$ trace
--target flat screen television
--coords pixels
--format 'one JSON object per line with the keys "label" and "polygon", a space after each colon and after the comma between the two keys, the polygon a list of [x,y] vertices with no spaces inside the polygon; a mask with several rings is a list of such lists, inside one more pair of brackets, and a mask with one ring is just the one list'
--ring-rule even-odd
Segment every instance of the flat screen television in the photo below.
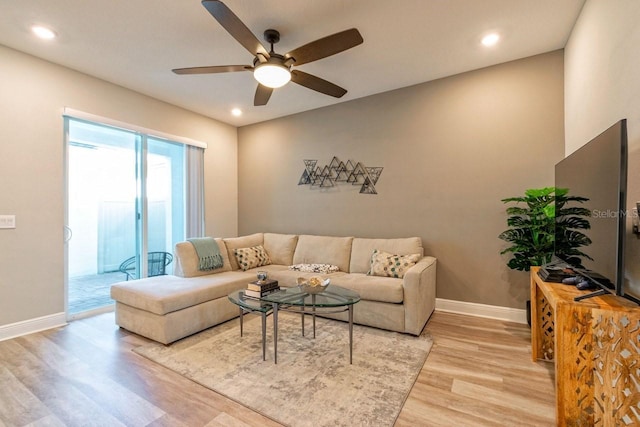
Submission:
{"label": "flat screen television", "polygon": [[589,199],[583,203],[576,203],[568,206],[581,206],[587,208],[591,213],[589,220],[590,229],[581,231],[590,238],[592,244],[579,248],[593,259],[582,258],[581,265],[556,253],[556,256],[572,266],[580,274],[586,277],[601,289],[593,294],[601,294],[607,292],[635,300],[631,294],[625,294],[625,238],[628,213],[626,208],[627,176],[628,160],[626,120],[621,120],[558,163],[555,168],[555,187],[560,188],[568,188],[569,195],[583,197]]}

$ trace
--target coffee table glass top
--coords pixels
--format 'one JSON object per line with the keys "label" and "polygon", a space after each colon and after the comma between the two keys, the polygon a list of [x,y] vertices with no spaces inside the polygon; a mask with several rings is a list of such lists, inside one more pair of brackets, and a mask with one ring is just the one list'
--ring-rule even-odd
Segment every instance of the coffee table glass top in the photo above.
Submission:
{"label": "coffee table glass top", "polygon": [[252,311],[269,312],[272,308],[272,304],[268,302],[254,298],[244,296],[244,290],[240,290],[232,292],[228,296],[229,300],[235,304]]}
{"label": "coffee table glass top", "polygon": [[283,305],[296,306],[334,307],[352,305],[360,301],[360,295],[353,291],[336,286],[330,285],[326,290],[318,294],[313,295],[302,291],[297,287],[283,288],[279,291],[262,297],[261,301],[265,301]]}

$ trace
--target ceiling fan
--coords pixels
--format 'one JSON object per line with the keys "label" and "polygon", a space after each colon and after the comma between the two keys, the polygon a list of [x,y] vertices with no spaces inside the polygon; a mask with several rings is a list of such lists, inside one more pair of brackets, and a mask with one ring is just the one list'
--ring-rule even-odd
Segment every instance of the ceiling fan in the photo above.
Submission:
{"label": "ceiling fan", "polygon": [[291,66],[297,66],[324,58],[346,50],[363,43],[363,39],[358,30],[354,28],[337,33],[314,41],[299,47],[283,55],[274,52],[273,45],[280,40],[280,33],[273,29],[264,30],[264,38],[270,45],[269,52],[254,35],[232,11],[222,1],[212,0],[205,0],[201,3],[215,19],[246,49],[254,56],[253,65],[208,66],[172,69],[174,73],[182,75],[187,74],[202,74],[247,71],[252,71],[258,84],[254,99],[254,106],[266,105],[274,89],[283,86],[290,81],[324,94],[338,98],[346,94],[347,90],[323,79],[296,69]]}

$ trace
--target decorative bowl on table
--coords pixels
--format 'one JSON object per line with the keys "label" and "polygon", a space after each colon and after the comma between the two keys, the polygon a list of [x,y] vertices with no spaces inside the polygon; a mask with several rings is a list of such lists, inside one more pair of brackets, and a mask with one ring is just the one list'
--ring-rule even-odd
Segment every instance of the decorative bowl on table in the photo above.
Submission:
{"label": "decorative bowl on table", "polygon": [[300,277],[297,280],[298,288],[303,292],[310,294],[318,294],[326,290],[330,283],[330,279],[323,279],[318,276],[314,276],[308,279]]}

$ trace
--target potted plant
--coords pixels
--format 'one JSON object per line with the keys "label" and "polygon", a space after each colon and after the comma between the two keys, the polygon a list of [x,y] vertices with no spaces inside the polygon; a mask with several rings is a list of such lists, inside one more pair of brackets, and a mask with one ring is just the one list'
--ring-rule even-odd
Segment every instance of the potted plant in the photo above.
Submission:
{"label": "potted plant", "polygon": [[[515,203],[515,206],[510,206],[505,210],[508,215],[507,224],[510,228],[500,234],[499,238],[512,244],[500,253],[512,255],[506,265],[512,269],[523,271],[529,271],[531,266],[540,266],[550,262],[554,254],[575,265],[581,266],[582,258],[592,259],[579,248],[590,245],[592,241],[581,230],[591,229],[587,218],[591,216],[590,210],[579,206],[568,206],[569,203],[583,203],[589,199],[578,196],[570,196],[567,188],[546,187],[538,189],[528,189],[523,196],[502,199],[502,203]],[[530,301],[527,301],[527,318],[530,323]]]}

